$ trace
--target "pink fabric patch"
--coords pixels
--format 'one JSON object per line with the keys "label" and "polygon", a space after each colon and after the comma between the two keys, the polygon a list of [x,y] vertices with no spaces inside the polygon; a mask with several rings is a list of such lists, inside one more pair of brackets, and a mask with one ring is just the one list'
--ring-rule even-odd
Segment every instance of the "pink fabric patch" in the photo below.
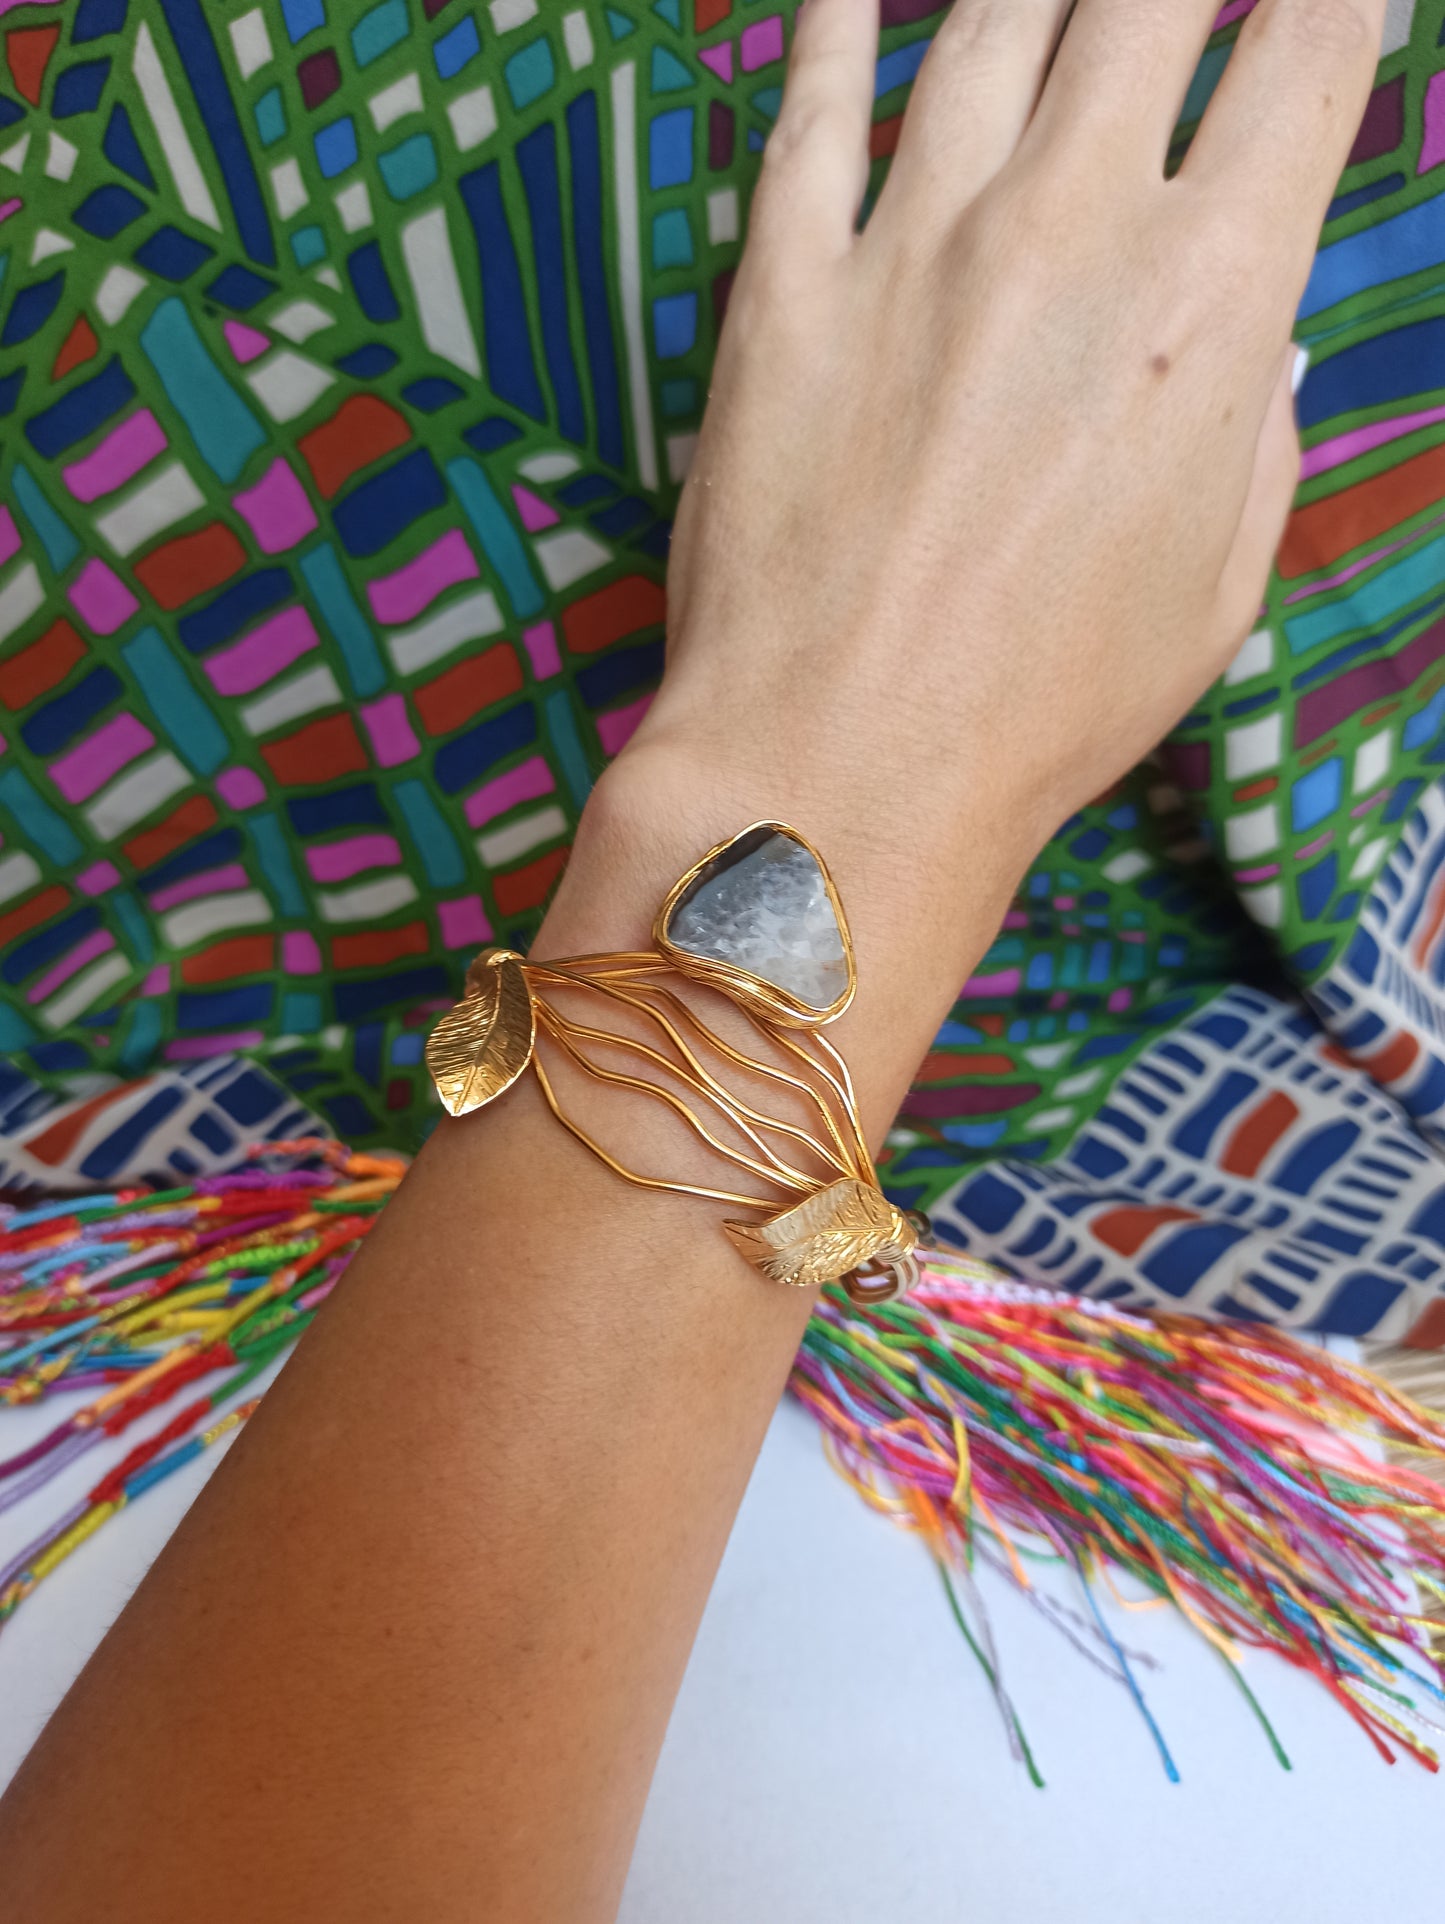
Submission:
{"label": "pink fabric patch", "polygon": [[561,661],[554,628],[551,622],[545,621],[523,629],[523,639],[536,679],[544,679],[561,672]]}
{"label": "pink fabric patch", "polygon": [[215,778],[215,789],[232,809],[243,810],[254,806],[265,800],[265,785],[255,771],[247,768],[234,767],[223,771]]}
{"label": "pink fabric patch", "polygon": [[700,50],[699,57],[703,63],[723,80],[730,83],[733,78],[733,47],[730,40],[714,47]]}
{"label": "pink fabric patch", "polygon": [[548,765],[542,757],[535,756],[514,769],[483,784],[465,800],[464,809],[469,824],[475,828],[521,802],[534,799],[552,792],[555,785]]}
{"label": "pink fabric patch", "polygon": [[86,456],[63,469],[63,478],[72,495],[78,500],[88,503],[116,489],[136,474],[168,446],[167,438],[158,420],[148,409],[142,409],[119,424]]}
{"label": "pink fabric patch", "polygon": [[609,757],[615,756],[631,737],[651,704],[653,697],[651,692],[626,706],[598,716],[596,720],[597,733],[602,746]]}
{"label": "pink fabric patch", "polygon": [[[0,0],[0,17],[22,4],[26,4],[28,0]],[[40,5],[52,5],[57,4],[59,0],[30,0],[30,3]]]}
{"label": "pink fabric patch", "polygon": [[1423,131],[1416,173],[1422,174],[1445,161],[1445,71],[1431,76],[1424,96],[1422,113]]}
{"label": "pink fabric patch", "polygon": [[299,975],[313,975],[319,973],[322,966],[319,948],[313,936],[306,931],[291,931],[283,935],[283,966],[288,973]]}
{"label": "pink fabric patch", "polygon": [[94,896],[103,893],[119,884],[121,879],[119,872],[109,860],[101,860],[89,866],[76,877],[76,885],[83,894]]}
{"label": "pink fabric patch", "polygon": [[184,1060],[208,1058],[259,1047],[265,1038],[260,1030],[247,1030],[236,1032],[176,1039],[166,1044],[162,1053],[167,1060]]}
{"label": "pink fabric patch", "polygon": [[156,737],[133,714],[123,713],[114,717],[73,749],[50,765],[50,777],[68,801],[77,804],[92,795],[126,765],[155,745]]}
{"label": "pink fabric patch", "polygon": [[403,861],[400,847],[392,836],[383,833],[356,836],[306,849],[306,859],[313,878],[320,883],[332,883],[344,881],[368,869],[397,866]]}
{"label": "pink fabric patch", "polygon": [[21,546],[21,540],[12,516],[6,507],[0,505],[0,566],[11,559]]}
{"label": "pink fabric patch", "polygon": [[90,630],[100,636],[108,636],[121,627],[139,607],[136,597],[107,564],[98,558],[92,558],[85,565],[68,592],[68,598]]}
{"label": "pink fabric patch", "polygon": [[740,37],[741,65],[744,72],[750,72],[781,59],[784,51],[784,33],[782,15],[774,15],[745,27]]}
{"label": "pink fabric patch", "polygon": [[475,895],[452,901],[442,901],[436,905],[444,944],[450,949],[482,945],[491,941],[493,932],[479,898]]}
{"label": "pink fabric patch", "polygon": [[115,947],[115,938],[107,931],[99,928],[68,952],[27,991],[27,999],[32,1005],[41,1002],[90,962]]}
{"label": "pink fabric patch", "polygon": [[232,353],[238,363],[245,365],[268,351],[271,343],[266,335],[246,323],[233,319],[227,319],[222,330]]}
{"label": "pink fabric patch", "polygon": [[464,534],[454,528],[397,571],[368,583],[367,592],[376,620],[386,624],[405,623],[423,612],[447,587],[478,577],[479,567]]}
{"label": "pink fabric patch", "polygon": [[1301,479],[1306,480],[1371,449],[1425,426],[1445,421],[1445,407],[1436,407],[1356,429],[1318,444],[1304,452],[1301,464]]}
{"label": "pink fabric patch", "polygon": [[0,224],[13,215],[23,207],[23,201],[17,197],[4,202],[0,202]]}
{"label": "pink fabric patch", "polygon": [[559,519],[558,514],[530,490],[519,484],[514,484],[512,490],[515,503],[524,525],[529,532],[535,533],[555,525]]}
{"label": "pink fabric patch", "polygon": [[251,693],[295,662],[302,655],[319,645],[319,638],[306,608],[298,605],[284,609],[245,635],[240,641],[207,657],[203,665],[218,692],[226,696]]}
{"label": "pink fabric patch", "polygon": [[150,971],[141,986],[141,995],[148,997],[163,995],[168,991],[171,981],[171,969],[169,964],[160,964]]}
{"label": "pink fabric patch", "polygon": [[206,896],[245,889],[250,886],[250,877],[246,869],[238,862],[211,868],[188,877],[156,892],[149,899],[154,910],[158,912],[168,911],[185,903]]}
{"label": "pink fabric patch", "polygon": [[369,735],[378,764],[382,767],[393,767],[412,759],[421,753],[421,746],[410,721],[404,697],[399,693],[393,693],[361,707],[361,716]]}
{"label": "pink fabric patch", "polygon": [[297,476],[285,460],[278,457],[254,486],[235,495],[232,503],[250,526],[261,551],[268,554],[280,553],[296,545],[318,526],[317,516]]}

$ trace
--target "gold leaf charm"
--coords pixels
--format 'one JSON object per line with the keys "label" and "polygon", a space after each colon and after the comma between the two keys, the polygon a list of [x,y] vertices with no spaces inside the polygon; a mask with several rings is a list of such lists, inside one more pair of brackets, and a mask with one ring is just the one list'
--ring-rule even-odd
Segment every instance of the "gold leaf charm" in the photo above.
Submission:
{"label": "gold leaf charm", "polygon": [[866,1265],[897,1269],[904,1284],[911,1269],[911,1253],[918,1239],[913,1224],[873,1185],[857,1178],[846,1177],[833,1182],[772,1219],[756,1224],[728,1221],[723,1226],[737,1250],[771,1279],[793,1287],[807,1287],[832,1281]]}
{"label": "gold leaf charm", "polygon": [[454,1118],[479,1109],[506,1091],[524,1072],[532,1058],[535,1034],[534,1009],[521,958],[511,950],[496,948],[483,950],[468,970],[466,993],[437,1023],[426,1045],[426,1064],[445,1108]]}

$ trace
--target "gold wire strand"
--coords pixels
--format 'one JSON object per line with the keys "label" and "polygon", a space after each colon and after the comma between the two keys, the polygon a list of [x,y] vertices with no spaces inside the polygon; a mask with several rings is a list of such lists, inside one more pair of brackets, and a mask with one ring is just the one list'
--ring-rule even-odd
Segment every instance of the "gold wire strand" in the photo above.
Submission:
{"label": "gold wire strand", "polygon": [[[773,1166],[792,1180],[811,1186],[817,1179],[807,1178],[773,1151],[744,1116],[772,1130],[792,1136],[817,1152],[820,1146],[804,1132],[754,1110],[708,1078],[708,1086],[701,1086],[686,1070],[641,1041],[573,1021],[549,1005],[543,1004],[545,1021],[573,1036],[606,1046],[632,1051],[656,1065],[658,1069],[679,1079],[700,1097],[712,1102],[733,1126],[739,1130]],[[830,1157],[825,1157],[844,1174],[853,1173]]]}
{"label": "gold wire strand", "polygon": [[[791,1176],[769,1170],[764,1164],[740,1151],[731,1149],[716,1138],[682,1100],[669,1091],[642,1079],[604,1068],[588,1060],[571,1041],[563,1029],[555,1025],[554,1014],[544,1003],[541,1008],[544,1025],[553,1038],[581,1070],[599,1080],[649,1096],[673,1109],[704,1142],[730,1162],[781,1188],[807,1195],[818,1186],[817,1178],[809,1178],[798,1172]],[[770,1207],[769,1203],[755,1198],[753,1207]]]}
{"label": "gold wire strand", "polygon": [[[585,986],[630,1006],[662,1028],[698,1076],[726,1103],[757,1121],[810,1146],[844,1174],[859,1174],[857,1157],[851,1154],[822,1095],[808,1082],[782,1069],[747,1056],[710,1030],[689,1006],[668,989],[652,985],[631,992],[619,986],[588,982]],[[810,1100],[827,1126],[838,1153],[836,1158],[804,1130],[761,1113],[723,1087],[694,1053],[679,1030],[646,997],[657,996],[697,1030],[706,1045],[734,1063],[794,1089]],[[563,979],[567,985],[581,989],[584,984],[567,980],[565,969],[549,968],[546,973]],[[789,1043],[790,1050],[826,1077],[826,1071]],[[769,1033],[749,1015],[762,1034]]]}
{"label": "gold wire strand", "polygon": [[753,1209],[772,1207],[769,1203],[739,1194],[643,1175],[628,1168],[609,1153],[563,1111],[559,1104],[540,1058],[534,1055],[532,1065],[549,1108],[561,1125],[617,1175],[638,1186],[697,1196],[701,1198]]}

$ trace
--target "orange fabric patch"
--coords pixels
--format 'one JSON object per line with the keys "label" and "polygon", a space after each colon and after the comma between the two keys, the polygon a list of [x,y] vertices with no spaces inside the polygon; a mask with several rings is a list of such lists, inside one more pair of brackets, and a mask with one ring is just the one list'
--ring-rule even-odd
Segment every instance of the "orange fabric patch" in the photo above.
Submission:
{"label": "orange fabric patch", "polygon": [[347,398],[330,419],[301,437],[297,443],[324,498],[330,500],[351,476],[383,455],[404,445],[411,437],[410,428],[399,412],[374,395],[362,394]]}
{"label": "orange fabric patch", "polygon": [[506,642],[492,646],[473,659],[463,661],[413,692],[413,701],[427,731],[435,736],[458,728],[482,708],[522,689],[523,675],[514,649]]}
{"label": "orange fabric patch", "polygon": [[898,146],[903,123],[903,115],[898,114],[870,126],[869,149],[870,158],[875,159],[893,155]]}
{"label": "orange fabric patch", "polygon": [[1125,1256],[1134,1256],[1155,1229],[1165,1224],[1197,1221],[1197,1212],[1172,1206],[1118,1208],[1106,1211],[1090,1224],[1091,1233],[1108,1247]]}
{"label": "orange fabric patch", "polygon": [[161,823],[135,837],[125,845],[125,855],[137,869],[143,870],[158,864],[181,847],[213,827],[218,818],[216,809],[207,796],[197,795],[186,799]]}
{"label": "orange fabric patch", "polygon": [[667,600],[662,585],[645,577],[635,575],[622,578],[572,603],[562,614],[562,625],[569,649],[576,653],[595,652],[643,628],[665,622]]}
{"label": "orange fabric patch", "polygon": [[43,1163],[53,1166],[61,1162],[94,1118],[141,1084],[137,1081],[127,1081],[92,1098],[68,1113],[37,1137],[27,1140],[26,1147],[28,1154]]}
{"label": "orange fabric patch", "polygon": [[93,358],[99,350],[99,342],[87,317],[83,314],[78,318],[57,354],[51,373],[52,382],[59,382],[76,367]]}
{"label": "orange fabric patch", "polygon": [[925,1058],[914,1079],[919,1082],[952,1081],[977,1077],[1010,1076],[1016,1072],[1017,1064],[1006,1055],[977,1055],[970,1052],[952,1053],[935,1050]]}
{"label": "orange fabric patch", "polygon": [[405,956],[426,953],[430,945],[426,924],[420,920],[395,929],[336,936],[331,943],[331,956],[334,967],[339,970],[382,966]]}
{"label": "orange fabric patch", "polygon": [[14,938],[40,923],[51,918],[67,905],[71,898],[67,890],[56,883],[45,889],[38,895],[0,917],[0,946],[6,945]]}
{"label": "orange fabric patch", "polygon": [[33,106],[39,106],[47,67],[60,35],[60,28],[57,24],[12,29],[6,36],[6,61],[17,91]]}
{"label": "orange fabric patch", "polygon": [[565,864],[570,848],[564,847],[552,851],[519,869],[493,879],[493,892],[499,909],[504,916],[509,917],[540,906],[547,896]]}
{"label": "orange fabric patch", "polygon": [[1435,446],[1385,472],[1297,510],[1290,519],[1276,560],[1280,574],[1291,579],[1326,565],[1365,541],[1380,537],[1425,508],[1436,503],[1445,492],[1445,446]]}
{"label": "orange fabric patch", "polygon": [[1373,1080],[1382,1084],[1389,1084],[1405,1074],[1415,1062],[1419,1054],[1420,1047],[1417,1037],[1408,1033],[1401,1033],[1382,1049],[1361,1061]]}
{"label": "orange fabric patch", "polygon": [[364,772],[369,766],[368,757],[349,715],[339,714],[313,723],[280,740],[263,746],[260,750],[278,782],[284,785],[317,783],[333,779],[342,774]]}
{"label": "orange fabric patch", "polygon": [[1427,1306],[1408,1334],[1402,1339],[1403,1347],[1418,1350],[1432,1350],[1445,1346],[1445,1301],[1438,1298]]}
{"label": "orange fabric patch", "polygon": [[732,0],[695,0],[694,8],[695,24],[695,31],[700,34],[708,30],[728,17],[731,10]]}
{"label": "orange fabric patch", "polygon": [[172,611],[234,576],[245,566],[246,552],[234,531],[219,520],[196,531],[161,544],[133,565],[136,577],[161,608]]}
{"label": "orange fabric patch", "polygon": [[1294,1101],[1282,1091],[1273,1091],[1239,1123],[1231,1135],[1221,1155],[1221,1167],[1229,1173],[1242,1176],[1255,1176],[1269,1151],[1297,1118],[1299,1111]]}
{"label": "orange fabric patch", "polygon": [[181,964],[181,978],[188,984],[208,983],[268,971],[274,966],[275,938],[270,935],[248,935],[216,943],[197,954],[185,958]]}
{"label": "orange fabric patch", "polygon": [[13,711],[20,710],[60,683],[85,655],[85,645],[71,623],[62,616],[35,641],[0,664],[0,702]]}

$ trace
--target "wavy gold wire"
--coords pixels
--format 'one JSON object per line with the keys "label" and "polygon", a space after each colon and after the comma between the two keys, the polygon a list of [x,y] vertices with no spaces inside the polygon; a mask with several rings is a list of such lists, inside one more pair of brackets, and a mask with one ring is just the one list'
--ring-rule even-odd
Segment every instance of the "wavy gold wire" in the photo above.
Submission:
{"label": "wavy gold wire", "polygon": [[[427,1061],[444,1105],[457,1116],[496,1100],[531,1066],[550,1111],[576,1139],[618,1176],[635,1185],[723,1202],[763,1220],[723,1222],[723,1230],[742,1255],[773,1280],[800,1288],[838,1279],[857,1302],[881,1301],[912,1284],[917,1229],[881,1192],[846,1062],[819,1030],[847,1008],[855,988],[853,951],[841,905],[823,861],[796,831],[762,822],[711,851],[672,889],[653,927],[657,949],[582,956],[535,964],[506,949],[486,949],[469,968],[463,1000],[439,1020],[427,1045]],[[827,1006],[810,1007],[788,988],[671,940],[670,913],[714,861],[746,861],[776,836],[789,838],[813,857],[835,916],[847,974]],[[670,1112],[707,1154],[758,1182],[767,1194],[746,1194],[694,1181],[644,1174],[608,1148],[572,1113],[544,1056],[554,1054],[571,1070],[600,1087],[641,1095]],[[717,1033],[666,978],[724,996],[766,1046],[757,1054]],[[617,1015],[617,1028],[563,1006],[575,995]],[[786,1093],[792,1116],[764,1109],[758,1083]]]}

